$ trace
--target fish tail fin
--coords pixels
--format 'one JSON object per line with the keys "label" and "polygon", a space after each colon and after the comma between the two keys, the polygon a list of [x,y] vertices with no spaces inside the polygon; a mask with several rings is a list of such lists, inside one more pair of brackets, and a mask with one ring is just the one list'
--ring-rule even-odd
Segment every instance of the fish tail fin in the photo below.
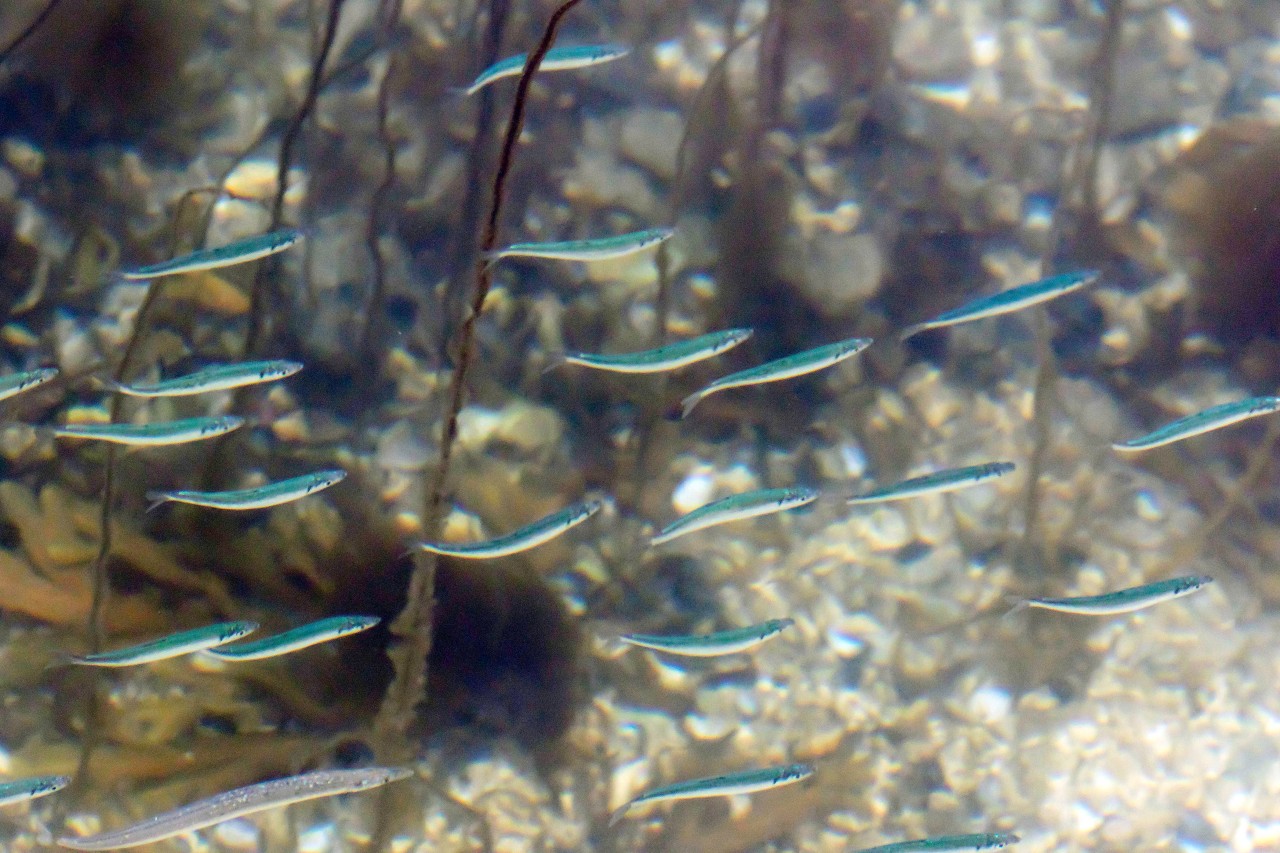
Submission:
{"label": "fish tail fin", "polygon": [[447,95],[454,98],[466,98],[473,94],[475,90],[470,86],[450,86],[445,89]]}
{"label": "fish tail fin", "polygon": [[1004,595],[1004,601],[1010,607],[1001,617],[1006,619],[1028,608],[1030,603],[1028,599],[1018,597],[1010,595]]}
{"label": "fish tail fin", "polygon": [[927,324],[920,323],[911,325],[905,328],[899,333],[898,338],[899,342],[904,342],[927,328]]}
{"label": "fish tail fin", "polygon": [[486,270],[490,270],[503,256],[503,249],[489,249],[481,253],[480,257]]}
{"label": "fish tail fin", "polygon": [[680,403],[680,411],[678,419],[682,420],[686,418],[704,397],[706,396],[705,391],[698,391],[684,398]]}
{"label": "fish tail fin", "polygon": [[76,657],[69,653],[60,651],[55,653],[51,660],[46,663],[42,670],[46,672],[50,670],[73,664],[76,662]]}
{"label": "fish tail fin", "polygon": [[150,513],[162,505],[172,500],[172,496],[168,493],[162,491],[155,490],[146,492],[145,497],[150,502],[146,512]]}
{"label": "fish tail fin", "polygon": [[549,373],[567,363],[568,357],[568,353],[561,350],[557,350],[546,353],[547,362],[543,367],[541,371],[542,376]]}
{"label": "fish tail fin", "polygon": [[608,827],[613,827],[623,819],[632,806],[632,802],[628,802],[611,813],[608,822]]}

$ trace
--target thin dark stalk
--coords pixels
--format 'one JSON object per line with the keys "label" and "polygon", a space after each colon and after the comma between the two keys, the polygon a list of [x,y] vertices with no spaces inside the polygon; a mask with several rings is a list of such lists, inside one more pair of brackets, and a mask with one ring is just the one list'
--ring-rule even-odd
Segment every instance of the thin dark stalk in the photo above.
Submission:
{"label": "thin dark stalk", "polygon": [[[1111,0],[1107,8],[1105,31],[1098,48],[1097,72],[1093,84],[1090,102],[1094,120],[1077,147],[1070,171],[1064,180],[1064,186],[1042,257],[1042,271],[1049,275],[1060,241],[1064,210],[1073,183],[1080,181],[1085,230],[1094,227],[1098,220],[1096,189],[1098,165],[1104,140],[1109,132],[1114,100],[1115,69],[1117,64],[1124,13],[1124,0]],[[1024,525],[1020,559],[1025,564],[1035,561],[1035,550],[1043,546],[1040,524],[1040,483],[1046,458],[1050,450],[1052,417],[1056,401],[1057,362],[1049,339],[1050,331],[1042,310],[1036,329],[1038,365],[1033,401],[1033,423],[1034,445],[1028,464]]]}
{"label": "thin dark stalk", "polygon": [[[443,314],[444,340],[448,339],[467,296],[466,285],[476,258],[476,235],[480,231],[483,214],[484,173],[489,164],[491,131],[494,121],[495,89],[487,87],[479,93],[475,131],[470,147],[464,184],[466,189],[448,264],[449,285],[446,291]],[[492,0],[479,58],[484,68],[497,60],[501,47],[509,13],[509,0]]]}
{"label": "thin dark stalk", "polygon": [[63,0],[50,0],[40,12],[23,31],[10,42],[0,53],[0,66],[8,61],[15,52],[39,30],[60,4]]}
{"label": "thin dark stalk", "polygon": [[388,197],[395,184],[395,143],[388,126],[389,104],[393,78],[397,70],[397,59],[392,56],[380,83],[377,104],[377,118],[378,138],[383,148],[383,176],[371,199],[366,234],[366,243],[372,264],[372,285],[365,309],[365,322],[356,352],[364,369],[373,371],[382,360],[374,356],[373,348],[383,327],[386,283],[386,264],[379,244],[382,220]]}
{"label": "thin dark stalk", "polygon": [[[529,91],[534,73],[553,44],[562,19],[582,0],[565,0],[553,13],[536,48],[530,53],[520,77],[493,182],[490,206],[480,245],[482,252],[475,265],[475,286],[469,314],[464,318],[460,331],[457,363],[450,381],[448,411],[442,429],[440,456],[429,488],[423,528],[431,535],[439,533],[451,460],[475,345],[475,329],[492,283],[491,269],[483,254],[495,247],[508,180],[523,127]],[[434,588],[437,561],[433,555],[416,553],[405,606],[392,628],[402,643],[392,652],[397,659],[396,673],[375,721],[375,730],[387,754],[403,755],[406,751],[405,739],[417,706],[424,701],[432,639]]]}
{"label": "thin dark stalk", "polygon": [[[272,205],[270,231],[281,226],[288,174],[293,162],[293,151],[305,123],[314,109],[325,78],[325,67],[333,46],[344,0],[330,0],[329,11],[320,48],[313,63],[307,91],[302,103],[282,136],[278,160],[277,189]],[[277,266],[277,262],[264,262],[258,266],[251,293],[250,310],[250,326],[245,343],[244,352],[246,356],[252,355],[257,349],[266,326],[269,283]]]}

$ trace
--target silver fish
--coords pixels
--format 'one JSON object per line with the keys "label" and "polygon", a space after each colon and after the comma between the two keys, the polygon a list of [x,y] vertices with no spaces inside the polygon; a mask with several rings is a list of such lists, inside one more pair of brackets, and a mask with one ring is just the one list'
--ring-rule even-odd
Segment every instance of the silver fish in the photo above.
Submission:
{"label": "silver fish", "polygon": [[69,661],[81,665],[103,667],[125,667],[174,658],[234,641],[256,630],[259,625],[251,620],[220,623],[180,632],[158,639],[121,649],[81,656],[72,656]]}
{"label": "silver fish", "polygon": [[750,650],[774,637],[795,623],[792,618],[779,618],[751,626],[701,635],[668,635],[627,634],[620,637],[623,642],[640,647],[681,656],[708,657],[738,653]]}
{"label": "silver fish", "polygon": [[900,500],[933,493],[943,493],[959,490],[984,483],[1012,472],[1016,466],[1011,462],[993,462],[972,466],[945,470],[905,480],[889,486],[849,498],[848,503],[853,505]]}
{"label": "silver fish", "polygon": [[228,390],[279,380],[297,373],[304,366],[297,361],[272,360],[234,364],[210,365],[187,375],[153,383],[141,384],[135,383],[129,384],[107,381],[107,385],[117,392],[130,396],[150,398],[188,396],[217,391]]}
{"label": "silver fish", "polygon": [[778,381],[796,377],[827,368],[856,355],[866,349],[873,341],[868,338],[852,338],[798,353],[768,362],[764,364],[717,379],[699,391],[684,398],[681,404],[681,417],[686,417],[700,401],[714,393],[728,389]]}
{"label": "silver fish", "polygon": [[[537,69],[538,73],[566,70],[582,69],[617,60],[629,54],[631,48],[614,44],[552,47],[542,59]],[[470,85],[461,91],[469,97],[495,81],[521,75],[527,60],[527,54],[522,53],[498,61],[482,72]]]}
{"label": "silver fish", "polygon": [[674,229],[667,227],[644,230],[610,237],[554,242],[530,242],[518,243],[486,253],[485,258],[491,263],[504,258],[519,257],[589,262],[624,257],[660,244],[674,235]]}
{"label": "silver fish", "polygon": [[67,425],[54,428],[53,433],[57,437],[78,439],[99,440],[129,446],[170,446],[214,438],[239,428],[245,421],[240,416],[226,415],[213,417],[198,417],[174,421],[143,424],[89,424]]}
{"label": "silver fish", "polygon": [[1173,421],[1141,437],[1114,444],[1113,449],[1120,452],[1136,452],[1158,447],[1229,426],[1244,420],[1280,411],[1280,397],[1264,396],[1219,405]]}
{"label": "silver fish", "polygon": [[294,229],[287,229],[249,238],[218,248],[200,250],[171,260],[122,272],[121,276],[126,280],[144,280],[185,273],[218,269],[255,260],[287,250],[302,238],[302,232]]}
{"label": "silver fish", "polygon": [[346,477],[346,472],[340,469],[316,472],[245,489],[206,492],[185,490],[163,491],[148,491],[145,496],[152,502],[149,510],[169,501],[211,508],[240,511],[253,510],[277,506],[309,496],[339,483]]}
{"label": "silver fish", "polygon": [[548,372],[563,364],[570,364],[608,371],[633,374],[643,374],[670,371],[711,358],[739,345],[751,337],[753,329],[741,328],[710,333],[691,339],[640,352],[620,354],[592,354],[568,351],[552,354],[543,372]]}
{"label": "silver fish", "polygon": [[1083,270],[1053,276],[1006,290],[996,294],[976,299],[958,308],[945,312],[934,319],[907,327],[900,335],[900,340],[905,340],[922,331],[952,326],[976,320],[1010,313],[1048,301],[1088,286],[1097,280],[1099,272],[1095,270]]}
{"label": "silver fish", "polygon": [[814,772],[813,766],[806,764],[789,764],[780,766],[738,772],[723,775],[680,782],[652,789],[635,798],[614,812],[610,820],[611,826],[621,820],[630,809],[637,805],[658,802],[755,793],[799,782],[811,776]]}
{"label": "silver fish", "polygon": [[75,850],[96,851],[136,847],[191,832],[238,817],[303,801],[375,788],[413,775],[413,769],[372,767],[362,769],[317,771],[237,788],[146,819],[119,829],[82,837],[65,836],[57,839],[58,845]]}
{"label": "silver fish", "polygon": [[44,384],[55,378],[59,372],[57,368],[50,367],[10,374],[0,378],[0,401],[5,400]]}
{"label": "silver fish", "polygon": [[652,538],[651,544],[656,546],[692,532],[728,522],[781,512],[800,507],[812,502],[818,498],[820,492],[806,488],[782,488],[757,490],[731,496],[707,504],[688,513],[671,523]]}
{"label": "silver fish", "polygon": [[528,550],[557,537],[587,520],[604,506],[601,500],[589,500],[568,507],[506,535],[485,541],[469,543],[419,542],[418,547],[429,552],[452,557],[472,559],[485,559],[506,556]]}

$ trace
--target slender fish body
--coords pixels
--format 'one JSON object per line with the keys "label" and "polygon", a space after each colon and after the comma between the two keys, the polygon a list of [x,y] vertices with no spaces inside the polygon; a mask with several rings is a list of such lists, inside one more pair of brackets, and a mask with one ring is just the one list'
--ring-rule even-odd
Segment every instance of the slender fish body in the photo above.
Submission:
{"label": "slender fish body", "polygon": [[201,250],[166,261],[120,273],[123,278],[131,281],[152,279],[171,275],[223,268],[255,260],[287,250],[301,239],[302,232],[292,229],[286,229],[235,242],[218,248]]}
{"label": "slender fish body", "polygon": [[945,470],[901,481],[893,485],[849,498],[848,503],[854,505],[901,500],[928,494],[951,492],[984,483],[1012,472],[1017,466],[1011,462],[994,462]]}
{"label": "slender fish body", "polygon": [[283,655],[322,643],[331,641],[370,629],[380,622],[380,618],[371,616],[336,616],[318,620],[260,640],[221,646],[205,650],[202,654],[225,661],[237,662],[264,659]]}
{"label": "slender fish body", "polygon": [[411,776],[412,769],[373,767],[364,769],[318,771],[237,788],[146,819],[126,827],[83,837],[65,836],[57,839],[58,845],[75,850],[96,851],[132,848],[191,832],[238,817],[282,806],[319,798],[371,789]]}
{"label": "slender fish body", "polygon": [[145,497],[152,502],[149,510],[169,501],[211,508],[240,511],[267,508],[298,500],[328,488],[342,481],[347,475],[341,468],[316,472],[247,489],[207,492],[185,490],[163,491],[148,491]]}
{"label": "slender fish body", "polygon": [[1021,840],[1017,835],[1009,833],[984,833],[946,836],[900,842],[863,849],[857,853],[965,853],[1001,849],[1017,843]]}
{"label": "slender fish body", "polygon": [[429,552],[452,557],[471,559],[484,559],[501,557],[523,552],[553,539],[582,523],[598,512],[604,506],[601,500],[588,500],[568,507],[532,523],[509,534],[485,541],[469,543],[419,542],[418,547]]}
{"label": "slender fish body", "polygon": [[304,366],[296,361],[272,360],[208,366],[186,375],[154,383],[140,384],[125,384],[109,381],[105,383],[115,391],[130,396],[149,398],[188,396],[217,391],[228,390],[279,380],[297,373]]}
{"label": "slender fish body", "polygon": [[532,242],[518,243],[486,253],[486,260],[493,262],[505,258],[517,257],[590,262],[624,257],[660,244],[674,235],[674,228],[660,227],[611,237],[555,242]]}
{"label": "slender fish body", "polygon": [[246,422],[240,416],[226,415],[213,417],[199,417],[167,422],[159,422],[139,425],[131,424],[83,424],[58,427],[52,431],[55,436],[65,438],[99,440],[129,446],[167,446],[183,444],[217,437],[240,427]]}
{"label": "slender fish body", "polygon": [[1229,426],[1244,420],[1273,413],[1280,409],[1280,397],[1264,396],[1219,405],[1173,421],[1144,436],[1114,444],[1113,449],[1120,452],[1138,452],[1158,447]]}
{"label": "slender fish body", "polygon": [[173,634],[159,639],[117,650],[81,656],[71,656],[70,661],[74,664],[103,667],[125,667],[169,659],[196,652],[234,641],[258,629],[258,624],[251,621],[235,621],[216,624]]}
{"label": "slender fish body", "polygon": [[50,367],[15,373],[0,377],[0,402],[49,382],[57,376],[59,372],[57,368]]}
{"label": "slender fish body", "polygon": [[945,312],[934,319],[907,327],[900,335],[900,340],[905,340],[922,331],[953,326],[976,320],[1015,312],[1057,298],[1085,287],[1097,281],[1100,272],[1094,270],[1082,270],[1053,276],[1006,290],[996,294],[976,299],[958,308]]}
{"label": "slender fish body", "polygon": [[1023,606],[1073,614],[1101,616],[1128,613],[1194,593],[1211,583],[1213,579],[1207,576],[1182,576],[1099,595],[1059,598],[1033,598],[1021,603],[1018,608]]}
{"label": "slender fish body", "polygon": [[611,826],[620,821],[631,808],[639,804],[755,793],[799,782],[811,776],[814,772],[813,766],[806,764],[791,764],[761,769],[749,770],[718,776],[680,782],[647,791],[624,805],[612,814],[610,821]]}
{"label": "slender fish body", "polygon": [[676,655],[698,657],[710,657],[745,652],[767,641],[795,623],[792,618],[779,618],[750,626],[702,635],[677,635],[671,636],[636,634],[623,635],[619,638],[626,643],[644,648]]}
{"label": "slender fish body", "polygon": [[[536,71],[544,72],[582,69],[614,61],[630,54],[630,47],[614,44],[553,47],[544,56]],[[463,92],[467,96],[473,95],[490,84],[502,79],[520,76],[527,61],[527,54],[522,53],[498,61],[481,73]]]}
{"label": "slender fish body", "polygon": [[570,364],[607,371],[634,374],[644,374],[670,371],[708,359],[723,353],[752,337],[753,329],[739,328],[710,333],[691,339],[644,351],[624,354],[592,354],[568,351],[552,355],[544,373],[564,364]]}
{"label": "slender fish body", "polygon": [[56,792],[67,786],[71,781],[71,777],[63,775],[43,776],[26,778],[0,784],[0,807],[36,799]]}
{"label": "slender fish body", "polygon": [[690,512],[668,525],[652,538],[651,545],[659,545],[686,534],[724,523],[785,511],[803,506],[816,500],[820,493],[816,490],[799,487],[758,490],[735,495],[709,503]]}
{"label": "slender fish body", "polygon": [[827,368],[856,355],[867,348],[873,341],[868,338],[851,338],[774,360],[750,369],[731,374],[716,380],[683,400],[681,417],[686,417],[699,402],[712,394],[728,389],[784,380],[815,372]]}

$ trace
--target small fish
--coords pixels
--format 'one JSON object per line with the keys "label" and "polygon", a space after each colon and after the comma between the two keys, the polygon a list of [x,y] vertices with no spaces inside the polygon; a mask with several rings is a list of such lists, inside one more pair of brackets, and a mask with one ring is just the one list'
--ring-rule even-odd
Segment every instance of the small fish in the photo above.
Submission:
{"label": "small fish", "polygon": [[65,836],[57,839],[59,845],[75,850],[96,851],[136,847],[198,830],[238,817],[286,805],[329,796],[372,789],[413,775],[413,769],[372,767],[359,769],[317,771],[255,784],[224,792],[119,829],[82,837]]}
{"label": "small fish", "polygon": [[951,492],[986,482],[1012,472],[1017,466],[1011,462],[992,462],[978,465],[945,470],[905,480],[893,485],[849,498],[848,503],[853,505],[901,500],[927,494]]}
{"label": "small fish", "polygon": [[71,781],[71,777],[62,775],[25,778],[0,784],[0,806],[5,806],[25,801],[33,800],[56,792],[67,786]]}
{"label": "small fish", "polygon": [[952,326],[976,320],[1010,313],[1045,302],[1088,286],[1097,280],[1099,272],[1095,270],[1083,270],[1053,276],[1006,290],[996,294],[976,299],[960,307],[944,313],[932,320],[909,326],[901,332],[900,339],[905,340],[922,331]]}
{"label": "small fish", "polygon": [[1017,835],[1009,833],[985,833],[947,836],[899,842],[861,850],[857,853],[966,853],[966,851],[982,851],[1000,849],[1017,843],[1021,840]]}
{"label": "small fish", "polygon": [[725,352],[749,339],[754,332],[750,327],[720,331],[703,335],[695,338],[644,351],[625,354],[592,354],[568,351],[551,355],[549,364],[543,369],[544,374],[565,363],[608,371],[633,374],[646,374],[673,370],[708,359]]}
{"label": "small fish", "polygon": [[152,502],[149,511],[169,501],[211,508],[242,511],[272,507],[300,499],[328,488],[342,481],[346,476],[346,472],[339,469],[321,471],[270,483],[257,487],[233,490],[208,492],[182,490],[168,491],[148,491],[145,496]]}
{"label": "small fish", "polygon": [[1144,436],[1112,445],[1114,450],[1121,452],[1137,452],[1161,446],[1228,426],[1250,418],[1273,413],[1280,409],[1280,397],[1264,396],[1218,405],[1202,411],[1173,421]]}
{"label": "small fish", "polygon": [[130,396],[150,398],[188,396],[210,392],[227,390],[279,380],[297,373],[304,366],[296,361],[273,360],[220,365],[210,365],[187,375],[149,384],[123,384],[108,380],[104,383],[115,391]]}
{"label": "small fish", "polygon": [[610,819],[610,827],[620,821],[633,806],[647,803],[755,793],[799,782],[814,774],[813,766],[806,764],[791,764],[761,769],[749,770],[719,776],[690,780],[656,788],[644,793],[630,801],[614,812]]}
{"label": "small fish", "polygon": [[666,636],[638,634],[623,635],[619,638],[628,644],[677,655],[699,657],[711,657],[747,651],[765,642],[795,623],[790,617],[770,620],[755,625],[703,635]]}
{"label": "small fish", "polygon": [[315,645],[344,637],[370,629],[381,621],[379,617],[365,616],[336,616],[318,620],[260,640],[217,647],[206,650],[201,654],[222,660],[235,662],[255,660],[279,656]]}
{"label": "small fish", "polygon": [[553,539],[587,520],[604,506],[601,500],[588,500],[565,508],[506,535],[479,542],[467,543],[419,542],[418,547],[429,552],[452,557],[472,559],[484,559],[506,556],[528,550]]}
{"label": "small fish", "polygon": [[1014,610],[1030,607],[1074,614],[1102,616],[1132,612],[1193,593],[1212,583],[1213,578],[1206,576],[1182,576],[1099,595],[1061,598],[1031,598],[1019,603]]}
{"label": "small fish", "polygon": [[166,261],[120,273],[123,278],[131,281],[152,279],[177,274],[217,269],[255,260],[287,250],[301,239],[303,233],[294,229],[286,229],[235,242],[218,248],[201,250]]}
{"label": "small fish", "polygon": [[655,546],[692,532],[728,522],[781,512],[800,507],[812,502],[818,498],[820,492],[807,488],[781,488],[757,490],[730,496],[704,505],[684,515],[664,528],[652,538],[651,545]]}
{"label": "small fish", "polygon": [[[581,69],[610,62],[624,57],[630,53],[630,48],[614,44],[558,47],[550,49],[543,58],[537,70],[541,72]],[[467,87],[459,91],[468,96],[474,94],[495,81],[520,75],[527,61],[527,54],[522,53],[498,61],[484,71]]]}
{"label": "small fish", "polygon": [[85,424],[56,427],[53,431],[54,436],[65,438],[100,440],[128,446],[165,446],[182,444],[216,437],[239,428],[245,421],[240,416],[227,415],[212,417],[198,417],[179,420],[138,425],[132,424]]}
{"label": "small fish", "polygon": [[701,400],[714,393],[727,389],[779,381],[807,374],[832,366],[865,350],[873,341],[868,338],[851,338],[774,360],[758,366],[717,379],[707,386],[683,399],[681,406],[681,418],[686,417]]}
{"label": "small fish", "polygon": [[82,656],[70,656],[70,662],[81,665],[105,667],[124,667],[174,658],[234,641],[251,633],[259,627],[257,623],[250,621],[236,621],[215,624],[177,633],[155,640],[117,650]]}
{"label": "small fish", "polygon": [[650,229],[609,237],[570,241],[537,243],[533,242],[518,243],[486,253],[485,258],[491,264],[503,258],[515,257],[536,258],[588,262],[625,257],[659,244],[674,235],[674,229],[667,227]]}
{"label": "small fish", "polygon": [[50,367],[15,373],[0,377],[0,401],[8,399],[21,393],[44,384],[55,378],[59,372],[57,368]]}

